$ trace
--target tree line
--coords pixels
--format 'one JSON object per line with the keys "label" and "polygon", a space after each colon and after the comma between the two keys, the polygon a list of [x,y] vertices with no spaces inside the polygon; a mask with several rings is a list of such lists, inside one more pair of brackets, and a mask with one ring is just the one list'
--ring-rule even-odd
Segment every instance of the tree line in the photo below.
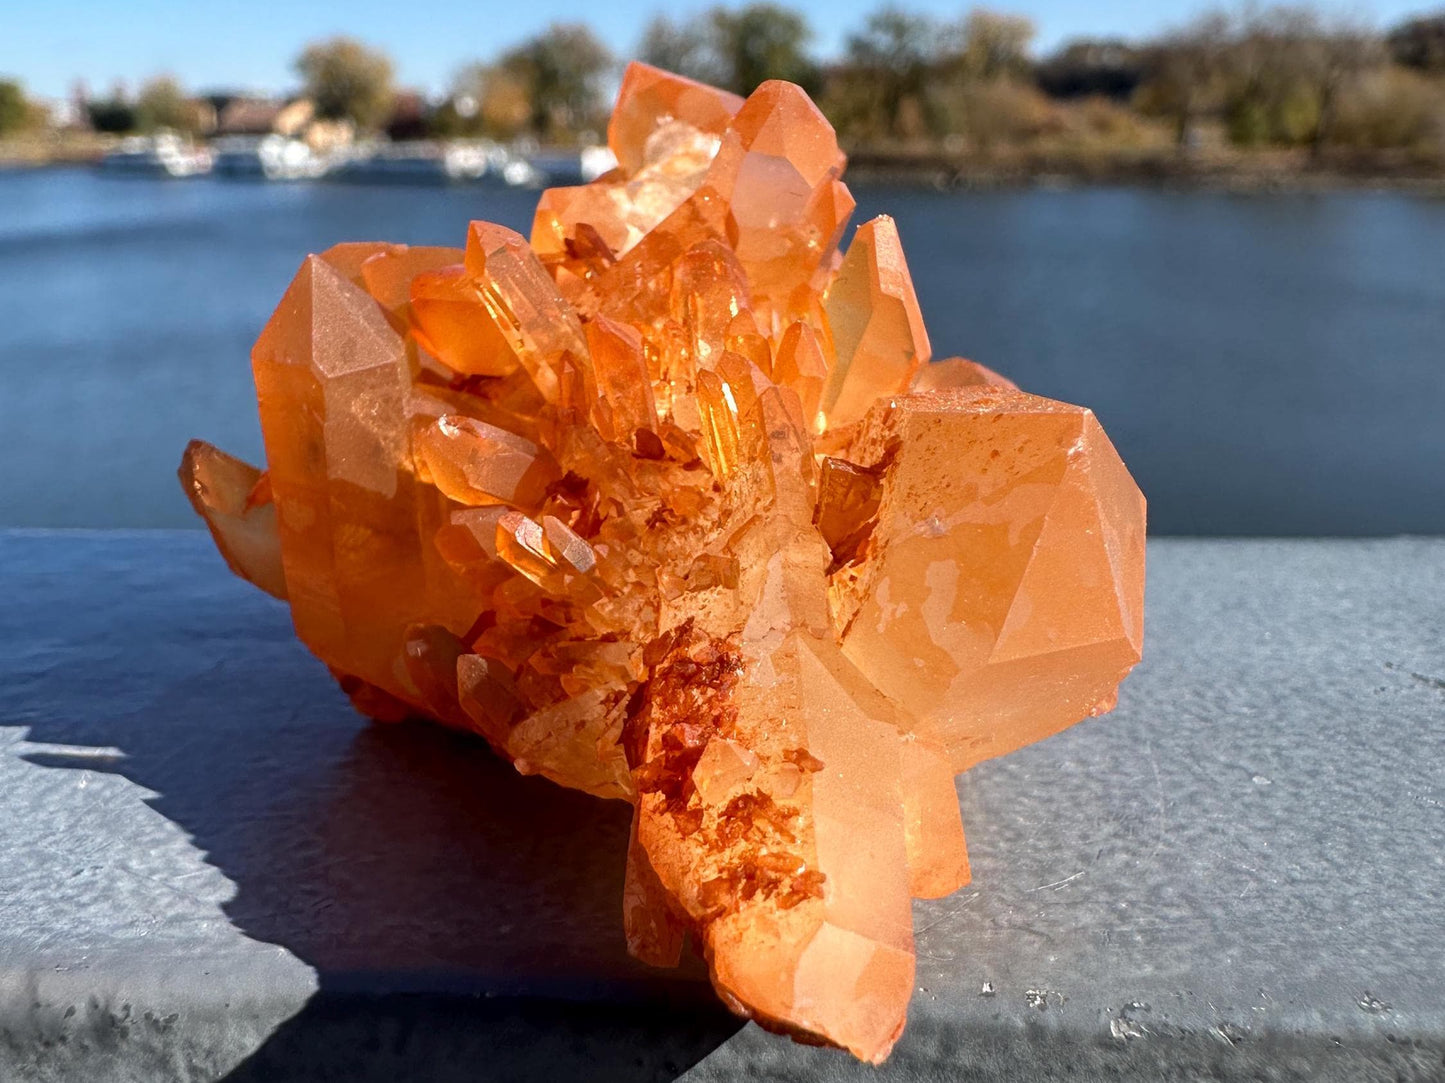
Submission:
{"label": "tree line", "polygon": [[[682,21],[658,15],[634,50],[640,59],[745,94],[767,79],[788,79],[807,88],[850,147],[903,150],[934,148],[985,155],[1001,147],[1054,142],[1116,147],[1166,140],[1186,152],[1209,139],[1239,147],[1417,149],[1445,158],[1445,11],[1409,20],[1382,33],[1363,22],[1296,4],[1209,9],[1151,41],[1075,40],[1043,58],[1034,55],[1035,26],[1022,16],[978,8],[953,21],[889,6],[877,10],[848,36],[842,56],[824,61],[812,50],[813,30],[802,12],[767,2],[712,9]],[[383,51],[343,37],[311,45],[294,61],[301,88],[321,117],[347,120],[363,132],[390,129],[394,135],[529,137],[553,143],[594,137],[603,130],[620,62],[585,24],[557,24],[497,56],[462,67],[442,101],[427,103],[396,91],[392,65]],[[195,129],[201,122],[194,102],[172,78],[148,82],[133,99],[118,95],[88,103],[89,120],[99,130]],[[0,133],[37,122],[17,83],[0,80]]]}

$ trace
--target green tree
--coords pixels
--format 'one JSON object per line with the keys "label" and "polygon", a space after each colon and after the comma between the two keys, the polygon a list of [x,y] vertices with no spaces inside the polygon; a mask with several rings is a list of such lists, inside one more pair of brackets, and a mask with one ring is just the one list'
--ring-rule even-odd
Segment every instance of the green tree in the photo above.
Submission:
{"label": "green tree", "polygon": [[734,11],[715,7],[710,16],[715,49],[726,75],[724,86],[745,96],[767,80],[782,80],[798,84],[811,93],[817,89],[819,70],[806,51],[811,32],[806,20],[798,13],[771,3],[756,3]]}
{"label": "green tree", "polygon": [[763,82],[775,79],[797,83],[813,94],[820,85],[819,68],[806,50],[812,33],[803,15],[772,3],[755,3],[732,11],[718,5],[685,22],[675,23],[664,15],[653,20],[644,33],[638,55],[649,64],[746,95]]}
{"label": "green tree", "polygon": [[304,80],[306,96],[314,102],[319,116],[329,119],[349,119],[363,130],[375,130],[387,120],[393,101],[392,64],[384,54],[350,38],[338,37],[309,45],[295,62],[295,68]]}
{"label": "green tree", "polygon": [[193,134],[198,128],[198,115],[178,82],[169,76],[160,76],[149,81],[141,87],[135,105],[135,127],[148,132],[164,128]]}
{"label": "green tree", "polygon": [[659,15],[650,22],[644,32],[638,51],[639,59],[661,69],[715,85],[722,85],[730,81],[731,74],[723,69],[719,58],[710,14],[677,23],[665,15]]}
{"label": "green tree", "polygon": [[603,80],[615,65],[611,53],[584,24],[553,24],[547,30],[503,55],[496,68],[521,88],[530,104],[530,129],[540,137],[552,138],[584,128],[600,126],[605,105],[603,98]]}
{"label": "green tree", "polygon": [[847,43],[847,55],[853,81],[862,83],[879,112],[880,127],[889,135],[903,135],[905,107],[925,108],[927,102],[926,87],[940,53],[940,43],[944,36],[938,24],[928,17],[908,13],[898,8],[886,7],[869,16],[861,32],[850,36]]}
{"label": "green tree", "polygon": [[31,108],[22,86],[18,81],[10,79],[0,79],[0,135],[9,134],[27,127],[31,120]]}

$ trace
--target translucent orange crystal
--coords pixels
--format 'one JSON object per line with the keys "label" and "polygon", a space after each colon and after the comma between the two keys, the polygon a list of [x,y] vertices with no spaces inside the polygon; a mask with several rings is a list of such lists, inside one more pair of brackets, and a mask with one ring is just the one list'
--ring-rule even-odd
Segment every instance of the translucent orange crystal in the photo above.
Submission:
{"label": "translucent orange crystal", "polygon": [[186,450],[181,479],[233,571],[289,602],[299,637],[332,668],[359,709],[382,720],[420,714],[479,734],[521,770],[636,807],[622,912],[629,949],[650,963],[673,964],[690,933],[727,1004],[768,1026],[880,1061],[900,1036],[914,979],[911,898],[947,895],[969,879],[954,774],[1112,707],[1118,683],[1141,656],[1145,503],[1092,413],[1026,394],[994,372],[962,358],[934,363],[896,226],[886,217],[862,225],[841,256],[838,247],[852,205],[834,132],[798,87],[772,81],[744,100],[641,65],[630,67],[608,136],[620,166],[591,185],[543,193],[530,242],[494,224],[472,223],[464,249],[349,244],[307,259],[252,352],[268,466],[265,474],[198,442]]}

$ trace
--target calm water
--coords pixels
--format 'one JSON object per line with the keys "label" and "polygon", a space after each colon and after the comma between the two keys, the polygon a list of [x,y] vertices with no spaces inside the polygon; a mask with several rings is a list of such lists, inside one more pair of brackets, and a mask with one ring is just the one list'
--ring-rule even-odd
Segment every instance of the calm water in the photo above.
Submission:
{"label": "calm water", "polygon": [[[1151,501],[1151,527],[1161,533],[1252,534],[1445,532],[1445,203],[1400,195],[1238,196],[1121,190],[953,194],[874,189],[859,192],[859,220],[887,210],[898,220],[936,353],[968,355],[1010,374],[1028,390],[1093,406]],[[0,175],[0,526],[194,526],[173,474],[184,442],[195,434],[254,461],[262,453],[247,359],[251,343],[304,254],[348,238],[459,244],[468,218],[482,217],[526,230],[536,193],[107,179],[80,170]]]}

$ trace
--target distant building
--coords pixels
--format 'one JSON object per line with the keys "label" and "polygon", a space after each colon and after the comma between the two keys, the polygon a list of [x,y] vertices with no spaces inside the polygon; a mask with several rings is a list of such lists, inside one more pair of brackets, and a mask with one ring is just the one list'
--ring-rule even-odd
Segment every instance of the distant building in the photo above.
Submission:
{"label": "distant building", "polygon": [[221,135],[266,135],[271,133],[294,136],[314,115],[314,106],[304,98],[289,102],[273,99],[242,96],[230,97],[215,95],[212,100],[217,110],[217,133]]}
{"label": "distant building", "polygon": [[274,134],[304,141],[316,151],[330,150],[349,144],[355,135],[351,122],[317,119],[314,102],[304,98],[285,100],[246,96],[213,95],[210,99],[217,111],[216,135],[221,136],[262,136]]}
{"label": "distant building", "polygon": [[424,139],[429,134],[428,117],[429,110],[427,100],[420,91],[400,91],[394,94],[391,115],[384,128],[390,138],[397,141]]}

